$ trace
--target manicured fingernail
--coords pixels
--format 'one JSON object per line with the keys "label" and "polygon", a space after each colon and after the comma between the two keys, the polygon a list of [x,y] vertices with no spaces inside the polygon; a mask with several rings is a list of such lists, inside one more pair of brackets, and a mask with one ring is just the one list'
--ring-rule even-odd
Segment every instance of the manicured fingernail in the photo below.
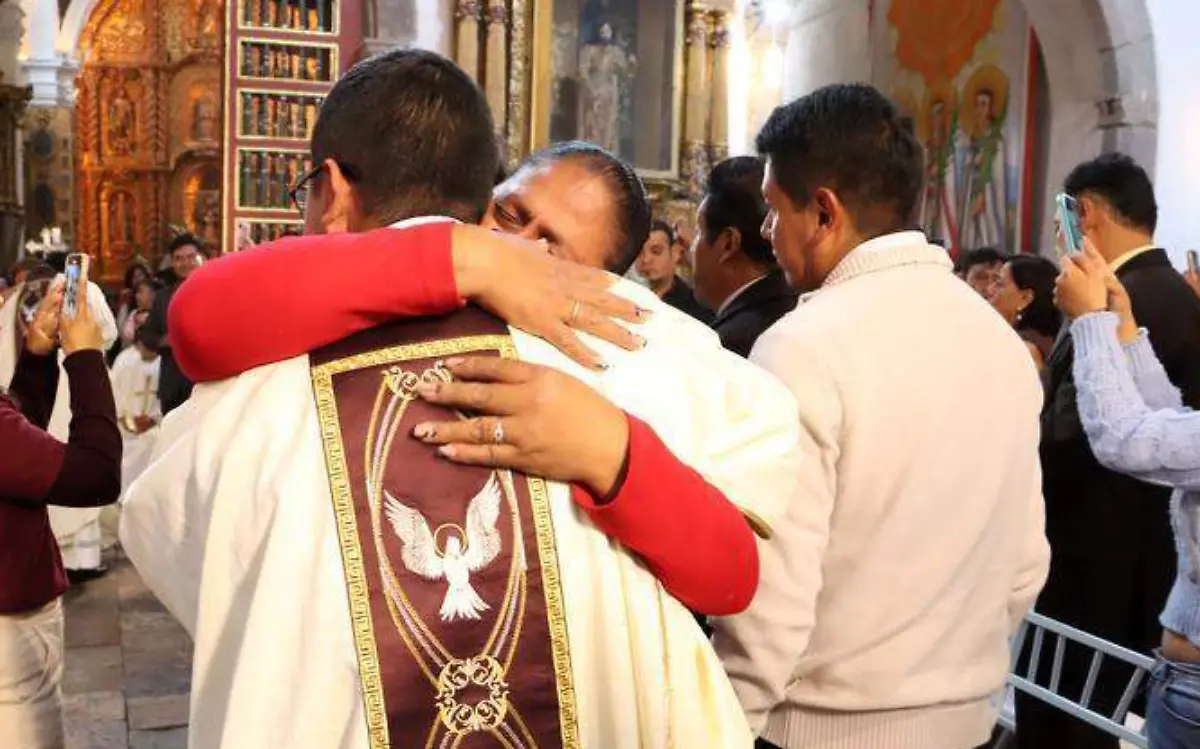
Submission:
{"label": "manicured fingernail", "polygon": [[460,366],[464,364],[466,360],[462,357],[452,357],[445,360],[445,365],[452,368]]}
{"label": "manicured fingernail", "polygon": [[437,451],[439,455],[448,458],[454,458],[456,451],[454,447],[450,445],[444,445],[439,447]]}
{"label": "manicured fingernail", "polygon": [[640,319],[647,319],[653,315],[652,311],[648,309],[639,307],[636,312],[637,317]]}
{"label": "manicured fingernail", "polygon": [[598,370],[603,371],[608,371],[611,365],[604,361],[600,361],[595,365]]}
{"label": "manicured fingernail", "polygon": [[641,336],[635,336],[635,342],[638,349],[644,349],[648,342],[646,338]]}
{"label": "manicured fingernail", "polygon": [[435,428],[429,424],[419,424],[413,429],[413,434],[417,439],[426,440],[431,439],[435,436],[436,432]]}
{"label": "manicured fingernail", "polygon": [[440,383],[424,381],[416,385],[415,390],[421,397],[429,397],[435,395],[439,391]]}

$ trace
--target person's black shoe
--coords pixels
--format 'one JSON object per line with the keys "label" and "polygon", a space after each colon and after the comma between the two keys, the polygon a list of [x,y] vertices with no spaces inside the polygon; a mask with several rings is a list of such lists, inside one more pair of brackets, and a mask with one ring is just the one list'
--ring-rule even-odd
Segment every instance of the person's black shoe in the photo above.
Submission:
{"label": "person's black shoe", "polygon": [[106,565],[99,566],[101,567],[84,569],[67,569],[66,572],[70,583],[74,585],[78,585],[101,577],[109,571]]}

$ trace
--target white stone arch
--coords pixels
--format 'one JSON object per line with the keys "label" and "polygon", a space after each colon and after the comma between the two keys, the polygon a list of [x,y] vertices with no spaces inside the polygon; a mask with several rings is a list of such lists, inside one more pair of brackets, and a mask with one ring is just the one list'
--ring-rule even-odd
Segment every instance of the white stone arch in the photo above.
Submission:
{"label": "white stone arch", "polygon": [[102,0],[71,0],[63,17],[56,40],[56,49],[64,58],[73,59],[79,62],[83,62],[79,57],[79,41],[93,11]]}

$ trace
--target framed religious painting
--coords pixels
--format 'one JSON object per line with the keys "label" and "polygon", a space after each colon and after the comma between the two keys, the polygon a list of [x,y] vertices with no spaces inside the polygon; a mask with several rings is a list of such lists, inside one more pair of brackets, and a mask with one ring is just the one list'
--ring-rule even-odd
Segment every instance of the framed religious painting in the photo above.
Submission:
{"label": "framed religious painting", "polygon": [[555,141],[580,140],[596,143],[634,165],[644,178],[673,179],[679,175],[680,138],[683,90],[684,0],[536,0],[534,6],[533,87],[531,94],[531,146],[535,150]]}

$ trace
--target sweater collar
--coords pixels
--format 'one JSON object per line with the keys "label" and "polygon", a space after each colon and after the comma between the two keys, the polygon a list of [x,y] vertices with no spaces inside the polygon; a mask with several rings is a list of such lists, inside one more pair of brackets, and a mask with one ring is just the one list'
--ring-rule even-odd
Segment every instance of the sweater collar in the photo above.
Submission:
{"label": "sweater collar", "polygon": [[945,249],[929,243],[921,231],[902,231],[876,237],[857,246],[840,261],[823,283],[821,288],[827,288],[866,274],[907,266],[922,265],[944,267],[948,272],[954,268]]}

